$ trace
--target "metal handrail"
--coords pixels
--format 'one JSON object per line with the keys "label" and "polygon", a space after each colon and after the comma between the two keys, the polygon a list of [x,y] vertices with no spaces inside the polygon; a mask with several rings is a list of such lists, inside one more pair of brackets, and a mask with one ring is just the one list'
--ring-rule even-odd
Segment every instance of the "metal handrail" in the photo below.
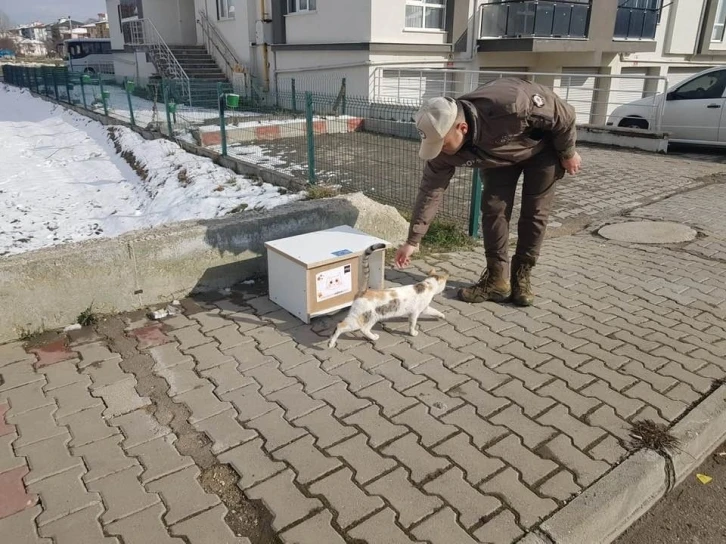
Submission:
{"label": "metal handrail", "polygon": [[191,105],[191,96],[190,79],[166,43],[158,30],[150,19],[140,19],[123,23],[124,39],[128,45],[147,47],[157,69],[162,77],[178,80],[181,82],[182,92],[187,94],[182,99],[187,98]]}
{"label": "metal handrail", "polygon": [[[243,65],[240,63],[233,50],[228,44],[224,38],[219,32],[215,25],[210,21],[206,13],[202,10],[199,11],[200,18],[199,23],[203,33],[206,37],[207,42],[212,45],[218,51],[228,70],[228,78],[231,80],[233,72],[245,72]],[[208,44],[207,50],[212,49]]]}
{"label": "metal handrail", "polygon": [[[500,0],[479,5],[480,16],[479,39],[487,38],[532,37],[544,37],[587,38],[589,31],[592,1],[578,2],[570,0]],[[552,15],[549,32],[538,32],[537,27],[537,18],[539,14],[539,6],[551,7],[556,9],[569,8],[569,16],[567,33],[555,33],[556,13]],[[522,32],[510,31],[509,25],[510,21],[510,12],[512,7],[517,8],[523,6],[535,6],[530,31],[521,27]],[[503,10],[505,22],[504,32],[497,35],[485,33],[485,24],[491,21],[485,12],[495,10]],[[582,33],[572,34],[573,13],[577,9],[582,9],[585,16],[585,27]]]}

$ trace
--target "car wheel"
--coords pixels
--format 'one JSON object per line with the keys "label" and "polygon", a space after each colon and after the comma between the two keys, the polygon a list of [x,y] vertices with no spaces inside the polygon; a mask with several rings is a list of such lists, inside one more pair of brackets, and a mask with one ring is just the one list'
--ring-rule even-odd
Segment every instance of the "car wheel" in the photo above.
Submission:
{"label": "car wheel", "polygon": [[647,130],[649,128],[648,123],[645,119],[637,118],[626,118],[620,121],[618,126],[622,128],[626,128],[639,129]]}

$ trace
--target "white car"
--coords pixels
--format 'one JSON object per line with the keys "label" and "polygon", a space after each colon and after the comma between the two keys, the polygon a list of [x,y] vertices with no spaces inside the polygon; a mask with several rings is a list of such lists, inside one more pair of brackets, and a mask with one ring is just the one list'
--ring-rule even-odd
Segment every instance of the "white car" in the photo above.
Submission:
{"label": "white car", "polygon": [[651,130],[655,130],[658,111],[663,110],[660,131],[669,133],[669,141],[676,143],[683,143],[726,147],[726,66],[721,66],[703,71],[668,89],[666,93],[635,101],[618,107],[609,116],[606,125]]}

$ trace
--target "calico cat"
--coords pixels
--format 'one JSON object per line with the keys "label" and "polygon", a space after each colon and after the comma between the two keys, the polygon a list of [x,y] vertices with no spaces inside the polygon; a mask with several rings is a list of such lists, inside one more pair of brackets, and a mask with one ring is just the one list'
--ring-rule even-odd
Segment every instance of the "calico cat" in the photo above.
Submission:
{"label": "calico cat", "polygon": [[379,290],[368,289],[370,268],[368,261],[370,254],[386,246],[380,245],[372,245],[367,249],[362,260],[363,276],[362,288],[355,298],[345,319],[339,323],[328,343],[329,348],[335,347],[338,339],[341,334],[360,330],[365,337],[374,342],[380,337],[371,330],[377,322],[387,319],[399,317],[409,317],[409,332],[412,337],[417,335],[417,322],[419,317],[445,318],[444,314],[429,306],[434,296],[443,292],[448,278],[448,274],[437,274],[432,268],[427,278],[416,284]]}

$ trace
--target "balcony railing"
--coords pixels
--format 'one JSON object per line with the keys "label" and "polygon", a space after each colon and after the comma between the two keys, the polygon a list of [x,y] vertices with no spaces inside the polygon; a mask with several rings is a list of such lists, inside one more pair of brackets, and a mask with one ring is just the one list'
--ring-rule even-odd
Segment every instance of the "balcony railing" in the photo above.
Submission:
{"label": "balcony railing", "polygon": [[659,14],[659,9],[655,8],[650,8],[628,7],[627,4],[617,8],[617,13],[615,27],[613,35],[615,39],[644,40],[653,40],[655,37]]}
{"label": "balcony railing", "polygon": [[480,6],[480,39],[503,38],[554,38],[583,39],[588,37],[591,5],[589,0],[573,0],[569,1],[559,0],[526,0],[522,1],[504,0],[484,4]]}

